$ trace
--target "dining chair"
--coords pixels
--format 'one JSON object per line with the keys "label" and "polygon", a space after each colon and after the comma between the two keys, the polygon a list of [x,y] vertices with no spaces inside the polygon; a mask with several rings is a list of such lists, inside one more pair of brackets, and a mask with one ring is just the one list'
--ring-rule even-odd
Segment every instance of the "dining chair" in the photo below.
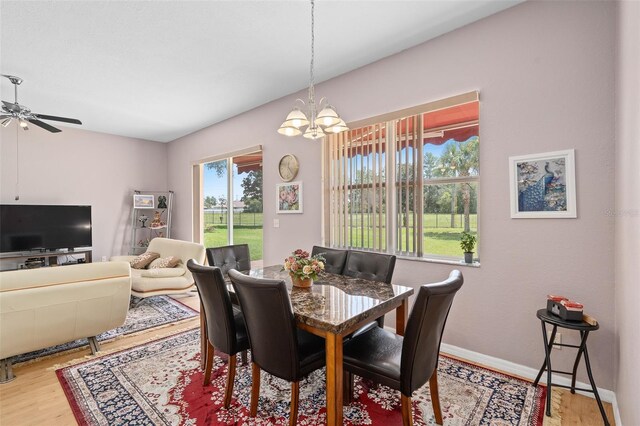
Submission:
{"label": "dining chair", "polygon": [[222,274],[226,276],[230,269],[234,269],[242,271],[249,270],[251,269],[251,264],[249,248],[248,244],[235,244],[237,245],[232,245],[208,248],[206,250],[207,259],[210,266],[215,266],[221,269]]}
{"label": "dining chair", "polygon": [[277,377],[291,382],[291,404],[289,424],[295,426],[297,419],[299,392],[299,381],[315,370],[325,366],[325,339],[306,332],[296,327],[293,310],[285,282],[281,280],[273,280],[250,277],[232,269],[229,273],[229,277],[236,292],[245,318],[252,356],[252,384],[250,410],[250,416],[255,417],[257,413],[260,385],[260,375],[261,369]]}
{"label": "dining chair", "polygon": [[241,352],[243,361],[246,361],[246,352],[249,348],[249,342],[245,323],[240,309],[232,305],[228,289],[220,268],[200,265],[191,258],[187,263],[187,267],[192,274],[201,299],[201,307],[204,311],[206,335],[206,350],[200,355],[206,357],[204,381],[203,386],[210,384],[215,349],[228,355],[228,372],[225,390],[224,407],[229,408],[233,391],[236,366],[236,354]]}
{"label": "dining chair", "polygon": [[319,246],[313,246],[312,251],[312,256],[318,255],[322,255],[325,260],[325,271],[329,273],[338,275],[342,274],[346,261],[347,254],[347,250],[336,249]]}
{"label": "dining chair", "polygon": [[[396,256],[371,252],[348,250],[345,266],[342,275],[390,284],[392,279],[396,261]],[[367,331],[373,326],[372,322],[355,331],[351,336],[356,336]],[[376,319],[378,327],[384,327],[384,315]]]}
{"label": "dining chair", "polygon": [[438,393],[437,372],[439,351],[446,320],[456,293],[463,285],[463,277],[460,271],[453,270],[446,281],[421,286],[409,317],[404,337],[395,334],[382,328],[376,327],[346,342],[344,348],[344,363],[346,386],[346,400],[350,402],[353,395],[353,374],[382,384],[401,392],[401,405],[404,426],[413,426],[411,402],[412,393],[429,381],[432,403],[437,425],[443,423]]}

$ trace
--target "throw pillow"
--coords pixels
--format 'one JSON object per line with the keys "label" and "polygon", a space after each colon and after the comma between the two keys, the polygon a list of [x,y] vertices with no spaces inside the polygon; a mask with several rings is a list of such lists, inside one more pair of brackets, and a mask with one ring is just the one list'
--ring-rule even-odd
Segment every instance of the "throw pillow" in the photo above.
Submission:
{"label": "throw pillow", "polygon": [[151,261],[150,267],[151,269],[156,268],[172,268],[178,265],[181,261],[180,259],[174,256],[170,256],[168,257],[156,259],[152,262]]}
{"label": "throw pillow", "polygon": [[155,260],[159,258],[160,254],[153,252],[145,252],[134,259],[130,261],[131,267],[135,269],[144,269]]}

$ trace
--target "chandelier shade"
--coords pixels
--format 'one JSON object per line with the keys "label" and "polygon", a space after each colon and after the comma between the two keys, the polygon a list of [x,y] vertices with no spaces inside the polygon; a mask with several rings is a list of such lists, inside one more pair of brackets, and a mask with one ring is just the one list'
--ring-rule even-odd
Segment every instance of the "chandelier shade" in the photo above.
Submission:
{"label": "chandelier shade", "polygon": [[[311,0],[311,52],[310,75],[310,83],[308,91],[308,100],[306,104],[303,100],[297,99],[303,104],[303,109],[296,107],[288,114],[285,120],[278,129],[278,133],[288,136],[297,136],[301,134],[306,138],[313,139],[320,139],[324,137],[326,132],[335,133],[339,133],[348,129],[345,123],[338,114],[335,108],[327,103],[323,97],[317,105],[315,99],[314,76],[314,13],[315,1]],[[301,128],[305,126],[309,126],[303,132]]]}

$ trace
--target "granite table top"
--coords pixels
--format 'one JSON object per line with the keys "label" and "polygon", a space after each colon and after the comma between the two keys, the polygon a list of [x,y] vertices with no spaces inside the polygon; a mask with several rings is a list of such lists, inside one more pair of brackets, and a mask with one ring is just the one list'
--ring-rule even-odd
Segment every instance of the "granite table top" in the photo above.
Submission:
{"label": "granite table top", "polygon": [[[397,307],[404,299],[408,299],[414,292],[413,288],[345,276],[326,273],[322,273],[310,288],[293,287],[289,273],[283,270],[279,265],[249,271],[248,275],[258,278],[279,279],[285,282],[289,291],[296,321],[318,329],[338,334],[345,334],[354,330],[357,324],[363,324],[373,320]],[[230,291],[234,290],[229,285]]]}

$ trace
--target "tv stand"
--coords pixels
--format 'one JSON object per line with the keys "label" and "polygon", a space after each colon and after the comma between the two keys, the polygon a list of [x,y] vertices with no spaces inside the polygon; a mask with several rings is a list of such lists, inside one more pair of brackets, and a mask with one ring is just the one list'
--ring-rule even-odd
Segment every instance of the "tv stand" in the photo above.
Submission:
{"label": "tv stand", "polygon": [[[87,249],[44,251],[23,252],[19,254],[10,254],[7,256],[0,256],[0,261],[5,261],[9,260],[19,264],[24,264],[24,261],[31,258],[45,258],[45,266],[59,266],[58,261],[58,256],[73,256],[81,254],[84,255],[85,263],[92,263],[92,248]],[[17,270],[21,268],[13,268]]]}

